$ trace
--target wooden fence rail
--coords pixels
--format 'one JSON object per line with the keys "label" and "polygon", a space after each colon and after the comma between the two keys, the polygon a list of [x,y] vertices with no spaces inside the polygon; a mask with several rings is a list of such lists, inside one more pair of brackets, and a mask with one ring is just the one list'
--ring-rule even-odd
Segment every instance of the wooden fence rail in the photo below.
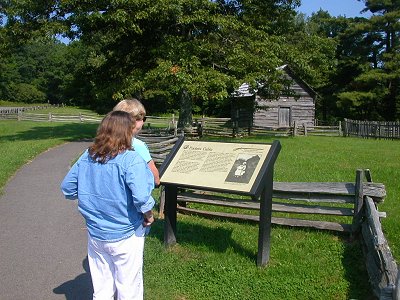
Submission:
{"label": "wooden fence rail", "polygon": [[[261,127],[251,126],[239,127],[237,122],[229,118],[209,118],[204,117],[195,120],[191,128],[180,129],[188,136],[194,138],[204,136],[227,137],[262,136],[283,137],[301,135],[326,136],[357,136],[365,138],[392,139],[400,139],[400,122],[379,122],[357,121],[345,119],[343,127],[339,121],[338,126],[307,126],[295,124],[291,127],[275,128]],[[50,113],[46,114],[28,113],[18,108],[8,108],[4,110],[0,110],[0,119],[13,119],[35,121],[68,122],[99,122],[102,117],[95,115],[86,114],[74,115],[66,115]],[[170,117],[165,117],[147,116],[147,121],[144,127],[145,129],[164,128],[168,130],[173,129],[177,131],[177,121],[174,115]],[[251,122],[242,122],[246,124]]]}
{"label": "wooden fence rail", "polygon": [[[0,119],[4,119],[24,121],[51,122],[61,122],[72,123],[76,122],[85,123],[98,123],[102,120],[103,116],[98,115],[94,114],[76,114],[74,115],[70,114],[48,113],[43,114],[27,112],[19,110],[7,110],[2,115],[0,111]],[[159,130],[176,130],[176,121],[174,115],[170,117],[147,116],[146,122],[143,129],[156,132]]]}
{"label": "wooden fence rail", "polygon": [[[282,225],[286,225],[296,227],[308,227],[338,231],[350,232],[354,232],[354,220],[358,215],[360,210],[357,206],[357,200],[361,190],[363,196],[367,195],[379,202],[387,195],[383,184],[373,183],[351,182],[333,182],[329,183],[321,182],[274,182],[273,189],[273,200],[272,209],[274,216],[271,223]],[[243,196],[239,199],[226,195],[221,196],[217,194],[195,190],[185,190],[178,194],[178,201],[181,205],[177,208],[179,212],[197,214],[207,216],[215,216],[253,221],[258,221],[258,215],[238,213],[222,213],[212,209],[212,207],[221,206],[242,209],[255,210],[259,210],[259,200]],[[337,216],[327,221],[326,218],[317,217],[318,215]],[[191,208],[189,203],[203,204],[199,207],[198,205]],[[380,217],[385,217],[385,213],[380,213]],[[204,209],[211,206],[211,210]],[[357,180],[361,181],[361,175]]]}
{"label": "wooden fence rail", "polygon": [[[300,135],[317,135],[336,136],[341,135],[341,131],[340,126],[321,126],[307,127],[295,124],[290,127],[275,128],[251,126],[247,125],[244,127],[238,126],[238,122],[233,121],[231,118],[219,118],[203,117],[195,120],[190,128],[177,129],[177,119],[173,113],[170,117],[166,117],[148,116],[145,124],[143,128],[149,131],[157,132],[157,130],[164,129],[168,131],[172,130],[179,131],[188,137],[192,138],[196,138],[204,136],[225,137],[261,136],[286,137]],[[19,107],[14,109],[8,109],[0,112],[0,119],[16,120],[23,121],[34,121],[43,122],[47,121],[52,122],[87,122],[100,122],[103,117],[93,114],[82,114],[76,115],[52,113],[43,114],[26,112]],[[244,124],[250,124],[250,122],[241,122]]]}
{"label": "wooden fence rail", "polygon": [[385,299],[389,300],[400,299],[395,297],[399,288],[398,267],[391,253],[390,249],[383,233],[379,217],[380,217],[375,203],[372,198],[367,196],[364,203],[365,205],[365,220],[362,226],[362,231],[363,251],[366,258],[366,264],[369,275],[371,285],[376,296],[381,300]]}
{"label": "wooden fence rail", "polygon": [[[312,126],[308,127],[303,125],[295,124],[289,127],[262,127],[250,125],[243,126],[239,126],[238,123],[230,118],[207,118],[203,117],[203,118],[196,120],[193,129],[199,131],[198,136],[238,137],[249,136],[263,136],[284,137],[300,135],[309,135],[332,136],[342,136],[341,122],[339,122],[337,126]],[[242,124],[251,124],[251,121],[243,121]]]}
{"label": "wooden fence rail", "polygon": [[163,135],[157,134],[152,133],[154,132],[143,130],[138,137],[139,138],[146,143],[149,148],[152,157],[157,166],[160,166],[166,158],[175,144],[179,137],[176,135],[176,131],[172,131],[172,134],[164,133]]}
{"label": "wooden fence rail", "polygon": [[2,117],[6,115],[16,115],[21,112],[44,109],[58,107],[62,106],[63,105],[53,104],[50,104],[46,105],[29,106],[17,107],[0,107],[0,117]]}
{"label": "wooden fence rail", "polygon": [[36,121],[63,122],[72,123],[76,122],[95,123],[99,123],[102,119],[102,117],[98,115],[84,114],[74,115],[70,115],[50,113],[46,114],[28,113],[18,113],[17,117],[19,121]]}
{"label": "wooden fence rail", "polygon": [[304,135],[321,136],[342,136],[343,134],[341,126],[341,122],[337,123],[340,125],[336,126],[320,126],[304,127]]}

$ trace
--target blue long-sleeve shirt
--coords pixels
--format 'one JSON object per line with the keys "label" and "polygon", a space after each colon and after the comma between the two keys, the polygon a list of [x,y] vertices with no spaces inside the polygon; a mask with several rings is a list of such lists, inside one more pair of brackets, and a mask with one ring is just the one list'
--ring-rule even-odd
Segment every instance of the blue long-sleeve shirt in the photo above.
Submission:
{"label": "blue long-sleeve shirt", "polygon": [[85,220],[89,233],[93,238],[105,241],[118,241],[133,235],[143,222],[143,214],[153,208],[155,202],[151,195],[154,185],[154,179],[152,173],[143,159],[137,152],[129,150],[118,155],[104,164],[93,161],[86,150],[70,170],[61,184],[61,189],[67,199],[78,199],[78,208]]}

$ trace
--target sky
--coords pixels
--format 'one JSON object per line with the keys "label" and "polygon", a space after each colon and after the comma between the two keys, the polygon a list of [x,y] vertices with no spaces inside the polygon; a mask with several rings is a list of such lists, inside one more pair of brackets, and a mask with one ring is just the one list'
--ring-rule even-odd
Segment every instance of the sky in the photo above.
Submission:
{"label": "sky", "polygon": [[330,15],[336,17],[340,15],[348,17],[354,17],[359,16],[368,18],[370,15],[370,13],[365,13],[361,14],[360,12],[365,6],[363,1],[351,0],[301,0],[302,4],[298,10],[310,17],[313,12],[317,12],[320,8],[324,10],[329,12]]}

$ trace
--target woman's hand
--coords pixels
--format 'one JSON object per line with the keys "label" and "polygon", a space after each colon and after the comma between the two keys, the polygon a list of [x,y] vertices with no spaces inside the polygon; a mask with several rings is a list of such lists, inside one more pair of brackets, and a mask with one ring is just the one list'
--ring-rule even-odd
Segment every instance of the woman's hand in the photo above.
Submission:
{"label": "woman's hand", "polygon": [[151,224],[155,221],[154,216],[152,212],[153,211],[149,211],[145,213],[144,214],[144,218],[143,225],[144,227],[151,226]]}

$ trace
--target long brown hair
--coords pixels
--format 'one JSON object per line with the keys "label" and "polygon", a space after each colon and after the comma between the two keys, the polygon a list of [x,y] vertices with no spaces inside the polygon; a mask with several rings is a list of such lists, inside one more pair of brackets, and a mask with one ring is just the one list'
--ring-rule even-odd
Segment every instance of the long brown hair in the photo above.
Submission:
{"label": "long brown hair", "polygon": [[89,154],[92,159],[103,164],[125,150],[131,149],[132,145],[132,131],[135,124],[135,120],[129,113],[121,111],[112,111],[105,116],[99,125],[94,143],[89,148]]}

